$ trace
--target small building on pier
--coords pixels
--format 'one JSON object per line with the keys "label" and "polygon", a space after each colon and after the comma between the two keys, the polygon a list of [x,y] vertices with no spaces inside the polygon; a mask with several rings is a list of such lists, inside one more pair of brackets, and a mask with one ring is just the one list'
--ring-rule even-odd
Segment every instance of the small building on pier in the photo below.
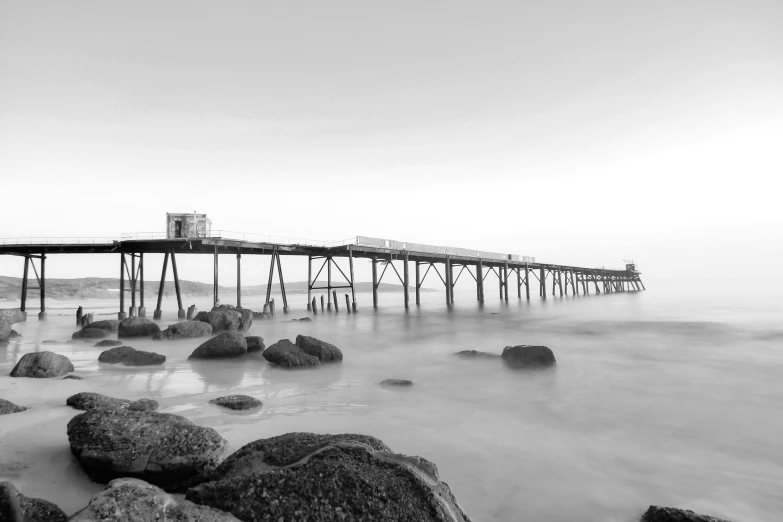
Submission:
{"label": "small building on pier", "polygon": [[167,213],[167,221],[166,225],[167,235],[167,239],[186,238],[203,238],[210,237],[211,231],[211,222],[206,214],[199,214],[195,213]]}

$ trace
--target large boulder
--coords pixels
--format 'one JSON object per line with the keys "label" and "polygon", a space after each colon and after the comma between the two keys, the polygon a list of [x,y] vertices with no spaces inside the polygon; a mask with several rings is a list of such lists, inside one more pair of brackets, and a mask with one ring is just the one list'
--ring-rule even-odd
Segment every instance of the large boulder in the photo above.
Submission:
{"label": "large boulder", "polygon": [[468,515],[461,509],[446,483],[441,481],[435,465],[423,459],[393,453],[378,439],[360,435],[317,435],[309,433],[292,433],[250,443],[228,458],[217,471],[215,480],[192,488],[186,494],[186,500],[227,511],[244,521],[289,519],[296,512],[296,519],[314,522],[341,520],[345,521],[388,520],[434,522],[470,522]]}
{"label": "large boulder", "polygon": [[124,399],[119,399],[106,396],[98,393],[90,392],[81,392],[71,396],[66,399],[66,404],[78,410],[88,411],[95,409],[108,409],[127,408],[131,401]]}
{"label": "large boulder", "polygon": [[51,502],[41,499],[24,497],[10,482],[0,482],[0,520],[6,522],[64,522],[69,519],[60,508]]}
{"label": "large boulder", "polygon": [[298,346],[292,343],[287,339],[283,339],[265,349],[262,355],[265,359],[271,363],[287,368],[292,368],[313,367],[317,366],[321,363],[318,358],[312,355],[307,354]]}
{"label": "large boulder", "polygon": [[552,350],[545,346],[525,345],[509,346],[505,347],[501,355],[504,360],[509,366],[517,368],[544,368],[553,366],[557,363]]}
{"label": "large boulder", "polygon": [[297,335],[295,343],[298,346],[306,353],[316,357],[322,362],[340,362],[343,358],[342,352],[335,346],[327,342],[312,337],[301,335]]}
{"label": "large boulder", "polygon": [[641,522],[729,522],[726,520],[714,517],[697,514],[693,511],[667,507],[650,506],[648,510],[642,515]]}
{"label": "large boulder", "polygon": [[123,342],[118,340],[103,340],[98,342],[93,346],[98,347],[107,347],[120,346],[124,343]]}
{"label": "large boulder", "polygon": [[120,322],[118,330],[118,338],[144,337],[150,337],[157,334],[161,331],[159,326],[154,322],[146,318],[137,316],[125,319]]}
{"label": "large boulder", "polygon": [[96,328],[92,328],[88,326],[72,334],[72,339],[97,339],[105,337],[110,335],[111,331],[104,329]]}
{"label": "large boulder", "polygon": [[19,406],[9,401],[0,398],[0,415],[3,415],[15,413],[22,412],[27,410],[27,408]]}
{"label": "large boulder", "polygon": [[243,332],[248,330],[252,323],[253,314],[251,310],[227,305],[222,305],[213,308],[210,312],[200,312],[195,316],[193,320],[209,323],[213,327],[213,332],[228,331],[239,331]]}
{"label": "large boulder", "polygon": [[94,329],[101,329],[106,330],[109,332],[114,332],[118,330],[120,322],[119,320],[103,320],[90,323],[87,327]]}
{"label": "large boulder", "polygon": [[166,356],[151,352],[137,350],[128,346],[119,346],[121,347],[112,348],[101,353],[98,358],[99,362],[110,364],[120,364],[128,366],[138,366],[159,365],[165,363]]}
{"label": "large boulder", "polygon": [[10,338],[13,331],[11,327],[11,323],[5,320],[0,319],[0,342],[5,342]]}
{"label": "large boulder", "polygon": [[169,327],[155,335],[152,339],[159,340],[171,340],[204,337],[211,335],[213,331],[211,324],[199,321],[188,321],[170,325]]}
{"label": "large boulder", "polygon": [[10,375],[14,377],[48,378],[61,376],[74,371],[74,368],[70,360],[65,356],[48,351],[43,351],[25,354],[19,361],[13,369]]}
{"label": "large boulder", "polygon": [[231,395],[227,396],[221,397],[208,401],[213,404],[235,410],[246,410],[261,407],[262,403],[261,401],[252,397],[245,395]]}
{"label": "large boulder", "polygon": [[106,489],[92,497],[86,507],[72,516],[69,522],[127,522],[150,521],[185,522],[195,521],[206,522],[238,522],[233,515],[205,506],[201,506],[186,500],[178,500],[161,489],[142,480],[131,478],[119,478],[111,481]]}
{"label": "large boulder", "polygon": [[3,309],[0,309],[0,321],[5,321],[11,324],[19,322],[23,322],[26,320],[25,313],[18,308],[7,308]]}
{"label": "large boulder", "polygon": [[249,336],[245,337],[247,345],[247,352],[262,352],[265,348],[264,339],[259,336]]}
{"label": "large boulder", "polygon": [[247,353],[247,343],[241,332],[224,332],[203,343],[191,353],[188,359],[201,358],[222,358],[242,356]]}
{"label": "large boulder", "polygon": [[107,482],[115,478],[126,477],[139,478],[173,492],[183,491],[187,487],[209,479],[228,451],[228,444],[215,430],[195,425],[183,417],[171,414],[114,409],[94,409],[76,416],[68,423],[67,432],[72,453],[88,475],[97,482]]}

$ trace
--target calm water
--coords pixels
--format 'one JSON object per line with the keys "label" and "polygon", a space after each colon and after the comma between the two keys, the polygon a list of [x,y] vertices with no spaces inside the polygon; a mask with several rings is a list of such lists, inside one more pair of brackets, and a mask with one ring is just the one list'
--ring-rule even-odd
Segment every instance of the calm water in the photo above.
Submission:
{"label": "calm water", "polygon": [[[161,370],[99,367],[93,343],[39,344],[43,341],[70,339],[75,303],[60,303],[50,310],[49,321],[15,325],[24,337],[0,349],[0,396],[32,407],[25,429],[8,433],[0,417],[0,480],[12,479],[25,493],[55,501],[70,514],[102,487],[89,483],[69,456],[64,426],[75,412],[63,404],[68,395],[84,389],[127,398],[152,397],[161,401],[161,411],[181,414],[199,424],[214,427],[236,447],[256,439],[292,431],[355,432],[378,436],[397,452],[420,455],[434,461],[459,500],[477,521],[636,521],[648,504],[674,505],[739,521],[778,521],[783,513],[783,422],[780,399],[783,394],[783,333],[779,303],[719,294],[686,297],[659,291],[633,293],[500,303],[494,295],[479,309],[472,294],[458,294],[456,307],[447,312],[442,294],[424,294],[423,307],[404,313],[401,295],[382,294],[380,311],[372,311],[370,295],[359,295],[360,314],[319,314],[312,323],[287,322],[281,313],[275,321],[256,321],[250,332],[270,343],[302,333],[330,341],[343,349],[344,364],[294,372],[272,368],[257,353],[238,360],[189,362],[187,357],[200,341],[131,341],[133,347],[165,353],[169,360]],[[7,375],[21,354],[44,348],[68,355],[85,381],[37,381],[33,396]],[[509,370],[498,360],[462,360],[451,355],[464,348],[500,352],[505,345],[536,343],[551,346],[558,359],[557,370],[530,374]],[[229,393],[244,393],[260,398],[265,406],[254,414],[232,412],[207,404],[209,399]],[[386,378],[408,378],[416,383],[411,389],[385,389],[376,384]],[[115,313],[116,303],[80,302],[93,312]],[[303,317],[305,297],[295,296],[292,317]],[[176,322],[175,305],[169,301],[163,323]],[[245,305],[260,310],[260,300],[246,300]],[[196,302],[202,310],[210,303]]]}

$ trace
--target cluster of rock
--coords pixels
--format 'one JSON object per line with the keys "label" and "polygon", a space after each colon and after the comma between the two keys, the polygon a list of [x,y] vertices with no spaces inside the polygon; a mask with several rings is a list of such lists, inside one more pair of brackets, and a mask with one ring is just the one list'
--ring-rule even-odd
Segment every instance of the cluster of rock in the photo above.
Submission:
{"label": "cluster of rock", "polygon": [[9,482],[0,482],[0,520],[11,522],[31,522],[35,521],[58,522],[64,522],[69,519],[62,510],[54,504],[45,500],[34,498],[29,498],[19,493],[15,487]]}
{"label": "cluster of rock", "polygon": [[267,348],[263,353],[263,357],[268,361],[281,367],[290,368],[315,367],[322,363],[341,362],[343,358],[342,352],[335,346],[329,343],[309,336],[297,335],[295,344],[287,339],[280,340]]}
{"label": "cluster of rock", "polygon": [[18,332],[12,329],[12,325],[16,323],[25,321],[25,313],[18,309],[0,309],[0,343],[6,342],[10,339],[19,336]]}
{"label": "cluster of rock", "polygon": [[237,331],[243,332],[248,330],[252,324],[253,314],[251,310],[231,305],[221,305],[213,308],[210,312],[199,312],[192,320],[210,324],[212,328],[213,332],[219,332],[226,331],[230,332]]}
{"label": "cluster of rock", "polygon": [[152,399],[145,398],[134,401],[109,397],[101,394],[90,392],[81,392],[69,397],[66,401],[67,405],[79,410],[86,411],[97,409],[116,409],[134,411],[153,411],[157,410],[159,406],[158,402]]}
{"label": "cluster of rock", "polygon": [[256,336],[245,337],[241,331],[230,331],[221,333],[204,342],[192,352],[188,359],[198,359],[227,358],[244,356],[251,351],[263,350],[264,345],[263,338]]}
{"label": "cluster of rock", "polygon": [[473,350],[466,350],[454,353],[456,355],[465,358],[501,358],[510,368],[531,369],[539,369],[552,367],[556,365],[556,359],[551,349],[545,346],[535,345],[506,346],[501,354],[497,354]]}

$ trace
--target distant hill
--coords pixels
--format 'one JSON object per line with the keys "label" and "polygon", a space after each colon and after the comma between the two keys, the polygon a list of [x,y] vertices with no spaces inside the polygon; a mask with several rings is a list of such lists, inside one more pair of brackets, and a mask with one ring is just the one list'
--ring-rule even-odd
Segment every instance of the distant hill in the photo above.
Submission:
{"label": "distant hill", "polygon": [[[46,296],[53,299],[74,299],[78,298],[107,299],[118,296],[120,283],[117,278],[81,278],[77,279],[46,279]],[[20,299],[22,278],[0,276],[0,299],[11,300]],[[180,286],[183,297],[212,296],[212,284],[180,280]],[[292,294],[307,294],[307,281],[286,283],[286,292]],[[242,296],[264,295],[266,291],[266,284],[242,287]],[[144,287],[146,297],[152,298],[158,296],[159,282],[146,281]],[[377,291],[384,293],[402,291],[402,285],[381,283]],[[356,282],[356,292],[372,292],[372,282]],[[175,296],[175,291],[173,281],[165,281],[164,297]],[[236,287],[219,286],[219,295],[236,295]],[[28,290],[28,298],[39,296],[38,290]],[[279,284],[272,284],[273,292],[279,292]],[[421,288],[423,292],[435,292],[438,290]],[[37,280],[29,281],[30,286],[37,286]],[[336,289],[340,293],[345,293],[346,288]],[[126,280],[126,289],[130,287]],[[323,292],[323,290],[317,290],[313,292]],[[319,286],[326,283],[318,282]]]}

